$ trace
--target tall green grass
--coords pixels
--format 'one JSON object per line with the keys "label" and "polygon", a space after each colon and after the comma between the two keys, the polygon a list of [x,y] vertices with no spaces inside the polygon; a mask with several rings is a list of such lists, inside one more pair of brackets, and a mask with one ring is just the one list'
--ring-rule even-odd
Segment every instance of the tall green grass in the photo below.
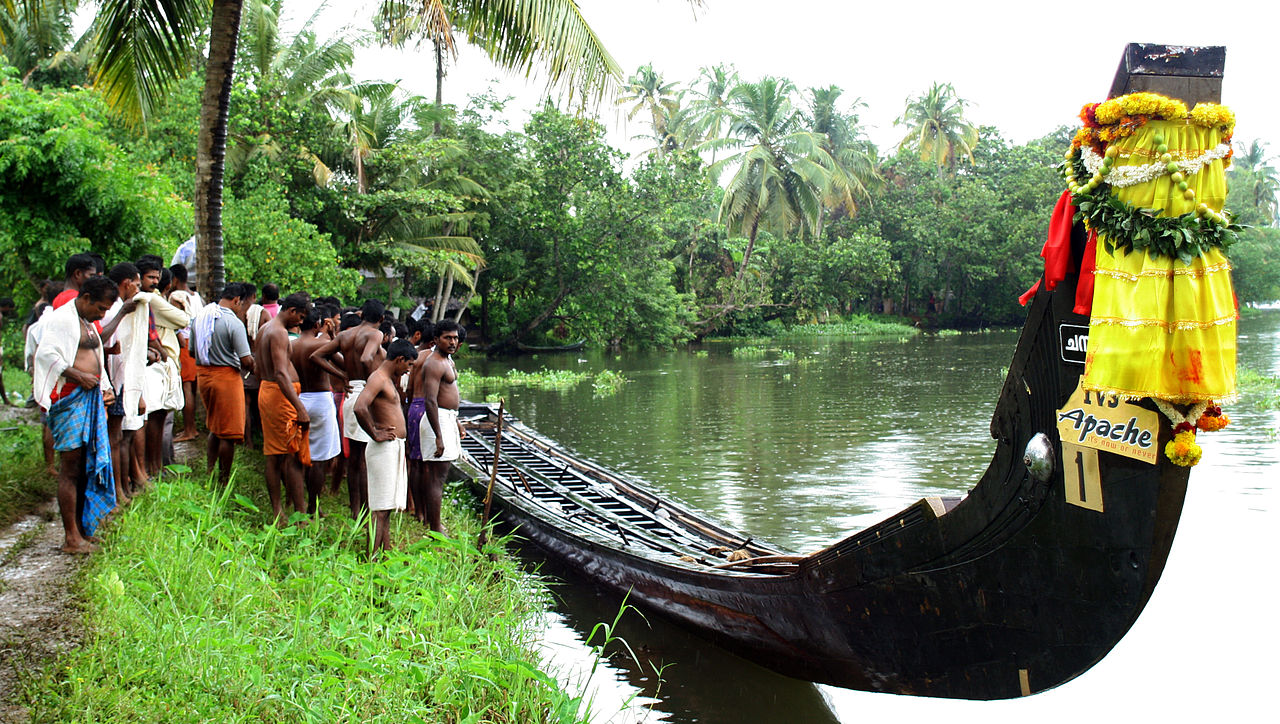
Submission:
{"label": "tall green grass", "polygon": [[622,374],[612,370],[606,370],[596,373],[567,370],[549,370],[545,368],[535,372],[526,372],[514,369],[501,376],[462,375],[459,379],[460,391],[464,397],[472,398],[483,397],[486,401],[495,402],[503,391],[520,386],[534,389],[564,392],[588,380],[592,381],[594,396],[601,397],[616,394],[628,380]]}
{"label": "tall green grass", "polygon": [[23,414],[0,421],[0,527],[7,526],[52,498],[56,491],[56,478],[45,470],[43,455],[42,426],[35,415]]}
{"label": "tall green grass", "polygon": [[[105,533],[106,544],[84,570],[82,584],[90,636],[83,647],[67,655],[26,692],[36,722],[578,722],[579,703],[538,668],[531,650],[538,633],[534,612],[541,604],[539,593],[505,556],[490,557],[474,548],[476,523],[455,515],[449,522],[458,537],[427,536],[371,561],[366,551],[366,526],[339,515],[281,528],[269,524],[263,504],[230,488],[223,492],[181,476],[141,496]],[[396,541],[412,537],[406,516],[392,516]]]}
{"label": "tall green grass", "polygon": [[820,323],[788,325],[784,334],[799,336],[889,335],[918,334],[919,329],[896,318],[878,319],[865,314],[851,316],[847,319],[829,321]]}

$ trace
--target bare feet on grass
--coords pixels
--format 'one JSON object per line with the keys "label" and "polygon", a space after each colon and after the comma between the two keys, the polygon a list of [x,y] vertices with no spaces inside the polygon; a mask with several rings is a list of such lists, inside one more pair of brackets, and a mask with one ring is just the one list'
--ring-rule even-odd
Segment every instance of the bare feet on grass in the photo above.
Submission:
{"label": "bare feet on grass", "polygon": [[76,540],[67,539],[61,549],[65,553],[76,555],[87,555],[98,551],[100,547],[84,539],[80,538]]}

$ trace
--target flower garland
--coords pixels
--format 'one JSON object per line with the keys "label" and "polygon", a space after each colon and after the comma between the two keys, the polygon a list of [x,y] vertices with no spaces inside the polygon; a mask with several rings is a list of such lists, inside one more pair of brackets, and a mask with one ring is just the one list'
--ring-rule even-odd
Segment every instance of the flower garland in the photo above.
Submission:
{"label": "flower garland", "polygon": [[1169,403],[1163,400],[1152,398],[1157,407],[1173,424],[1174,437],[1165,447],[1165,453],[1171,462],[1182,467],[1192,467],[1200,461],[1204,450],[1195,441],[1195,425],[1192,421],[1197,421],[1204,415],[1209,403],[1199,403],[1193,406],[1185,416],[1181,414]]}
{"label": "flower garland", "polygon": [[[1164,162],[1155,162],[1150,164],[1113,168],[1105,175],[1106,183],[1113,187],[1123,188],[1151,181],[1168,173],[1168,164]],[[1173,161],[1184,176],[1192,176],[1213,161],[1225,158],[1232,150],[1230,144],[1222,144],[1194,158],[1181,161]],[[1093,175],[1102,170],[1106,157],[1086,147],[1081,149],[1085,168]],[[1182,183],[1184,179],[1177,179],[1174,183]]]}
{"label": "flower garland", "polygon": [[1203,402],[1192,406],[1186,415],[1182,415],[1169,403],[1163,400],[1152,398],[1155,405],[1173,424],[1174,437],[1165,447],[1165,454],[1173,464],[1185,467],[1191,467],[1197,464],[1201,459],[1203,451],[1196,441],[1196,430],[1214,432],[1229,426],[1230,420],[1222,411],[1220,407],[1211,402]]}
{"label": "flower garland", "polygon": [[1126,117],[1136,116],[1157,117],[1167,120],[1173,120],[1185,117],[1188,113],[1187,106],[1181,101],[1150,92],[1137,92],[1110,99],[1098,104],[1094,114],[1098,123],[1104,125],[1116,124]]}
{"label": "flower garland", "polygon": [[[1175,217],[1159,216],[1156,211],[1131,206],[1110,193],[1110,184],[1103,181],[1114,167],[1107,163],[1084,184],[1077,183],[1077,179],[1088,175],[1080,148],[1070,150],[1062,168],[1073,197],[1072,201],[1078,210],[1075,218],[1099,234],[1108,253],[1114,254],[1117,247],[1127,252],[1137,250],[1179,259],[1188,265],[1198,256],[1214,248],[1228,249],[1237,239],[1237,235],[1244,227],[1230,222],[1228,216],[1215,212],[1202,202],[1195,212]],[[1174,182],[1186,183],[1179,171],[1175,171]],[[1111,159],[1115,157],[1114,149],[1107,149]]]}
{"label": "flower garland", "polygon": [[1219,128],[1225,135],[1223,141],[1229,148],[1226,159],[1230,160],[1230,137],[1234,129],[1235,115],[1227,106],[1211,103],[1199,103],[1189,112],[1184,102],[1153,93],[1140,92],[1117,97],[1104,102],[1087,104],[1081,109],[1080,117],[1084,127],[1078,131],[1072,142],[1073,148],[1091,147],[1101,156],[1107,145],[1117,140],[1134,134],[1153,118],[1165,120],[1186,120],[1206,128]]}
{"label": "flower garland", "polygon": [[1230,418],[1222,412],[1221,407],[1210,403],[1200,417],[1196,422],[1197,429],[1207,432],[1215,432],[1224,428],[1230,424]]}

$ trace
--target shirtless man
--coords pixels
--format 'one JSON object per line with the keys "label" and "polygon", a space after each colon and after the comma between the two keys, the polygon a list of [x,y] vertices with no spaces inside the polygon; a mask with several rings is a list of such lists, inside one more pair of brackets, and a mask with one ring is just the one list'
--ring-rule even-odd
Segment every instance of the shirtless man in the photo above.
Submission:
{"label": "shirtless man", "polygon": [[433,531],[445,533],[440,517],[443,486],[452,462],[461,456],[461,428],[457,420],[460,395],[457,385],[457,372],[451,356],[459,348],[461,326],[450,320],[444,320],[436,324],[433,333],[434,348],[423,365],[422,376],[422,391],[425,407],[420,429],[421,447],[426,470],[425,496],[427,512],[427,523]]}
{"label": "shirtless man", "polygon": [[343,433],[349,444],[347,479],[352,517],[357,517],[368,508],[367,474],[365,464],[365,447],[372,439],[359,423],[354,412],[355,403],[371,374],[383,361],[383,333],[380,328],[383,319],[384,304],[377,300],[366,300],[361,308],[361,323],[357,326],[339,333],[337,341],[349,387],[343,406]]}
{"label": "shirtless man", "polygon": [[266,480],[269,496],[276,521],[282,523],[281,480],[283,475],[287,495],[295,510],[305,513],[308,509],[303,483],[303,467],[310,467],[309,438],[310,415],[299,398],[301,387],[297,372],[291,359],[288,328],[299,324],[311,311],[310,296],[304,293],[295,293],[286,297],[280,305],[279,313],[261,327],[257,336],[256,366],[260,381],[258,400],[263,432],[263,452],[266,459]]}
{"label": "shirtless man", "polygon": [[77,297],[40,321],[46,325],[34,362],[33,392],[38,404],[48,410],[48,423],[61,456],[57,495],[64,531],[63,551],[70,553],[87,553],[97,550],[90,539],[102,517],[115,506],[115,487],[112,473],[105,406],[115,400],[104,364],[104,349],[94,323],[101,319],[117,298],[117,286],[105,277],[94,277],[85,281]]}
{"label": "shirtless man", "polygon": [[434,347],[434,325],[424,317],[420,322],[412,321],[410,340],[420,352],[410,371],[408,390],[409,403],[407,415],[408,435],[407,441],[409,474],[410,510],[420,523],[427,524],[427,515],[425,466],[421,447],[420,424],[425,411],[425,402],[422,391],[423,381],[423,371]]}
{"label": "shirtless man", "polygon": [[345,386],[347,374],[330,359],[337,351],[336,334],[339,312],[336,308],[325,305],[317,305],[300,324],[300,336],[291,343],[291,357],[301,385],[300,400],[306,408],[311,421],[309,432],[311,464],[306,473],[306,485],[308,498],[307,513],[313,515],[317,513],[318,500],[330,462],[341,454],[342,431],[339,426],[331,379],[336,378]]}
{"label": "shirtless man", "polygon": [[404,509],[407,495],[408,475],[405,453],[406,424],[402,410],[398,381],[410,368],[418,353],[408,340],[397,340],[391,343],[385,358],[370,376],[355,402],[353,411],[360,427],[371,438],[365,449],[368,498],[367,503],[373,517],[374,529],[370,545],[373,552],[390,548],[389,525],[390,511]]}
{"label": "shirtless man", "polygon": [[[344,434],[342,440],[342,454],[334,459],[332,466],[330,484],[331,492],[335,494],[339,493],[346,476],[349,454],[349,441]],[[345,383],[334,390],[334,396],[340,431],[345,430],[345,420],[344,409],[349,385]],[[339,313],[339,324],[335,335],[335,339],[342,333],[363,323],[359,312],[349,312]],[[333,359],[341,360],[340,350],[335,346]],[[345,369],[343,362],[338,362],[338,366]]]}

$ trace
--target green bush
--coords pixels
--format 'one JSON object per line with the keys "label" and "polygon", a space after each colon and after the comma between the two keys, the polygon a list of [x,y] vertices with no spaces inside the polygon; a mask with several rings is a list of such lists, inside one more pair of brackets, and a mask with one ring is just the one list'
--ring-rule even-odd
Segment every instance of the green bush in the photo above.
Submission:
{"label": "green bush", "polygon": [[290,215],[289,206],[280,187],[264,184],[251,189],[244,199],[228,198],[224,212],[225,234],[225,262],[228,281],[252,281],[260,287],[267,283],[277,284],[283,294],[304,291],[316,296],[332,295],[344,299],[353,299],[362,277],[357,270],[342,268],[334,246],[313,225]]}

